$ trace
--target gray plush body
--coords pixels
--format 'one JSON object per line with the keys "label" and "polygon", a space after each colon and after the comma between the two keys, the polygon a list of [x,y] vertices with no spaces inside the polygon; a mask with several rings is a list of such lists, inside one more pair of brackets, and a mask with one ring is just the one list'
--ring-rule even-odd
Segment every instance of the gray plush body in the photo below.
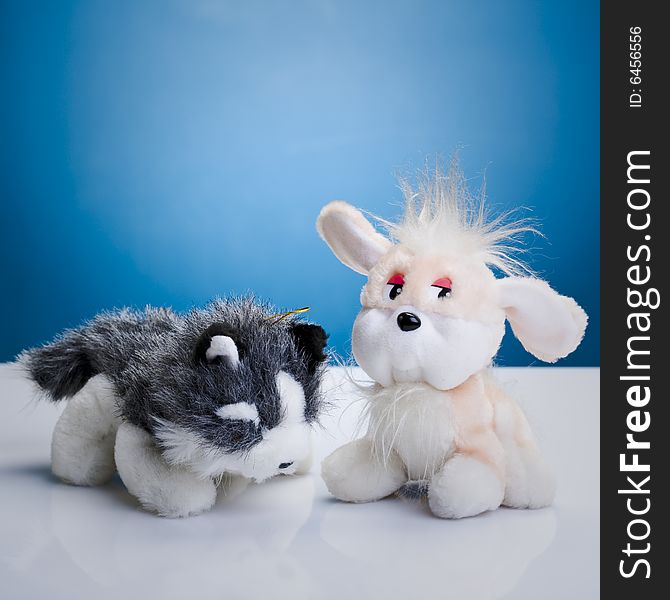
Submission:
{"label": "gray plush body", "polygon": [[[123,310],[101,314],[80,328],[67,331],[51,344],[25,352],[20,358],[30,376],[52,400],[83,396],[94,380],[102,380],[110,389],[117,425],[123,423],[152,442],[168,466],[191,469],[200,477],[216,477],[226,472],[235,472],[260,480],[281,472],[295,472],[290,466],[301,457],[290,455],[296,445],[283,438],[302,436],[305,428],[316,421],[321,404],[319,389],[325,355],[326,334],[321,327],[288,318],[276,321],[273,308],[249,298],[231,300],[216,300],[205,307],[180,315],[168,309]],[[262,448],[262,459],[252,454]],[[277,462],[268,470],[268,459]]]}

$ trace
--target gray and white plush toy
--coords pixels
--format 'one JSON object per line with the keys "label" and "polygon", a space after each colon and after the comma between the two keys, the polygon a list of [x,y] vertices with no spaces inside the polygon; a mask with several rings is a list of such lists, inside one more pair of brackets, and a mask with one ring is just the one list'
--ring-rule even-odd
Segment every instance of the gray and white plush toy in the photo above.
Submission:
{"label": "gray and white plush toy", "polygon": [[311,426],[316,422],[322,402],[320,391],[327,335],[321,327],[289,318],[276,318],[271,307],[249,298],[216,301],[181,316],[168,309],[124,310],[101,314],[82,327],[68,331],[48,345],[24,352],[19,359],[31,378],[52,401],[69,400],[55,428],[52,440],[52,471],[67,484],[98,485],[107,482],[117,470],[127,489],[149,510],[168,517],[183,517],[209,510],[216,500],[217,484],[223,474],[236,474],[259,482],[278,474],[300,474],[308,471],[311,461]]}

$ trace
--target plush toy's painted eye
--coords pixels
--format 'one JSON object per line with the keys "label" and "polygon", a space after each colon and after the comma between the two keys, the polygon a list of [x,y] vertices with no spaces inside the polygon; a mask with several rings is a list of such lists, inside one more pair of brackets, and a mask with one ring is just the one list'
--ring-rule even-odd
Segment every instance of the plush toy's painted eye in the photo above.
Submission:
{"label": "plush toy's painted eye", "polygon": [[447,298],[451,296],[452,289],[452,281],[448,277],[444,277],[437,280],[433,282],[432,287],[436,288],[439,290],[437,298]]}
{"label": "plush toy's painted eye", "polygon": [[400,274],[394,274],[388,281],[386,286],[387,292],[389,299],[393,300],[401,294],[405,282],[404,275]]}

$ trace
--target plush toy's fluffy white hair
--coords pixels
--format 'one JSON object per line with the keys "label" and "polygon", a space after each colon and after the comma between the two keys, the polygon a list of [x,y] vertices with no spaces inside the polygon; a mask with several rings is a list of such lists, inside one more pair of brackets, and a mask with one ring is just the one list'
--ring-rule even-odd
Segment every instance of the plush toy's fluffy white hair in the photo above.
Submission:
{"label": "plush toy's fluffy white hair", "polygon": [[400,185],[405,201],[405,210],[402,220],[396,223],[378,219],[395,242],[405,245],[417,253],[456,253],[476,256],[491,268],[498,269],[507,275],[530,274],[530,268],[517,256],[525,250],[521,246],[521,238],[528,233],[539,234],[531,218],[515,219],[514,210],[493,217],[485,203],[484,186],[476,197],[468,188],[467,181],[456,160],[452,161],[445,173],[438,165],[433,169],[425,169],[415,188],[408,179],[400,179]]}

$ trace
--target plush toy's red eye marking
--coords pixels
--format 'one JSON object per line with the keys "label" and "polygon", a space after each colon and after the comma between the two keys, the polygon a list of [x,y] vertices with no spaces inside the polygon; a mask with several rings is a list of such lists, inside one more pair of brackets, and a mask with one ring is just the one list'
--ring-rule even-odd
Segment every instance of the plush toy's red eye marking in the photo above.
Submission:
{"label": "plush toy's red eye marking", "polygon": [[448,277],[444,277],[437,280],[433,282],[432,287],[436,288],[439,290],[437,298],[449,298],[451,295],[452,282]]}
{"label": "plush toy's red eye marking", "polygon": [[403,287],[405,282],[403,274],[394,274],[388,281],[386,287],[387,291],[387,295],[390,300],[394,300],[397,296],[401,294]]}
{"label": "plush toy's red eye marking", "polygon": [[432,286],[451,289],[452,285],[452,281],[447,277],[444,277],[437,280],[433,282]]}

